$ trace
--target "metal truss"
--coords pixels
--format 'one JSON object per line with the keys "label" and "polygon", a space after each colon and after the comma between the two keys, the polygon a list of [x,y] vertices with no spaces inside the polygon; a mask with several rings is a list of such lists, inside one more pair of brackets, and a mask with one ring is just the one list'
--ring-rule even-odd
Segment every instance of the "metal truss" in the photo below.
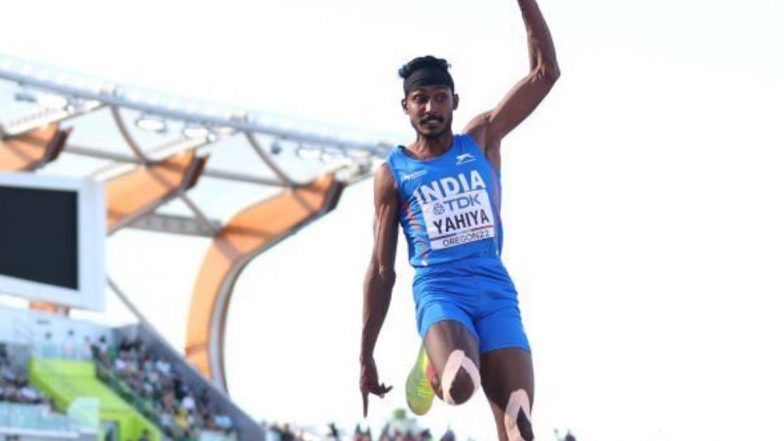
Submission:
{"label": "metal truss", "polygon": [[[291,145],[299,157],[320,161],[324,171],[340,171],[344,182],[350,184],[368,177],[375,162],[385,157],[391,145],[383,142],[369,142],[323,133],[323,129],[315,130],[294,130],[273,124],[262,115],[246,111],[223,111],[191,101],[112,84],[105,81],[71,74],[37,65],[0,54],[0,79],[15,83],[17,88],[16,99],[33,104],[33,108],[24,113],[6,117],[0,108],[0,136],[4,139],[17,137],[48,124],[73,120],[78,127],[78,118],[107,108],[118,131],[128,148],[128,154],[92,146],[66,144],[63,153],[111,161],[89,175],[95,179],[106,180],[135,168],[158,164],[181,152],[192,150],[198,152],[211,145],[214,152],[219,151],[221,141],[240,135],[275,177],[255,176],[237,171],[206,166],[201,175],[226,181],[292,190],[307,184],[293,178],[277,155],[281,149],[281,144]],[[212,218],[182,190],[176,195],[192,213],[192,217],[173,216],[152,211],[131,223],[130,227],[177,234],[211,236],[220,230],[221,223]],[[170,124],[182,124],[185,128],[182,133],[152,146],[144,146],[135,136],[126,118],[129,113],[137,115],[136,126],[154,132]],[[260,136],[273,140],[266,146],[259,140]]]}

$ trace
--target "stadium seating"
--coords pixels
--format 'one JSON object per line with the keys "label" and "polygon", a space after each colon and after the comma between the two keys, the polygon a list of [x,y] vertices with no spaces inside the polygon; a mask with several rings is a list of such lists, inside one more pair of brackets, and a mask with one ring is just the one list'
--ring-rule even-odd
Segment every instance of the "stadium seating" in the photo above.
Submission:
{"label": "stadium seating", "polygon": [[[82,440],[81,436],[93,436],[84,440],[129,441],[208,441],[265,440],[262,428],[208,382],[175,351],[155,333],[138,325],[110,328],[92,323],[36,311],[0,306],[0,375],[15,372],[14,377],[0,383],[0,441],[6,441],[7,436],[21,436],[20,441],[37,440],[34,430],[55,430],[57,437]],[[156,377],[161,382],[155,387],[148,381]],[[146,372],[155,374],[151,376],[140,375]],[[155,391],[158,395],[146,393]]]}

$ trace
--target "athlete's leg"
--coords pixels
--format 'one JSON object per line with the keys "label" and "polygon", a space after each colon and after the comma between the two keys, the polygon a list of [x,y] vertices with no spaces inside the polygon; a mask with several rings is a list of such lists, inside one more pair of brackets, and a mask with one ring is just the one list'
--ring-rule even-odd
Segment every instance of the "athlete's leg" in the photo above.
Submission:
{"label": "athlete's leg", "polygon": [[458,321],[454,320],[445,320],[434,323],[427,331],[424,342],[428,357],[436,375],[431,377],[431,383],[435,392],[440,398],[449,404],[461,404],[467,401],[481,386],[479,366],[479,344],[477,339],[471,331]]}
{"label": "athlete's leg", "polygon": [[534,395],[534,384],[532,360],[530,352],[520,348],[507,348],[488,352],[481,355],[481,375],[483,389],[490,403],[497,427],[499,441],[533,441],[533,432],[531,424],[531,412]]}

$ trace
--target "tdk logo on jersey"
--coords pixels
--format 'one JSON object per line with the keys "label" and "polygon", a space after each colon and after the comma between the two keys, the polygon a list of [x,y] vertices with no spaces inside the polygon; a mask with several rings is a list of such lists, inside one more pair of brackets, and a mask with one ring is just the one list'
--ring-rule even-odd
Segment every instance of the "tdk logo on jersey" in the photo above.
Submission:
{"label": "tdk logo on jersey", "polygon": [[456,165],[461,165],[475,161],[476,159],[472,154],[468,153],[464,153],[457,156],[457,160]]}
{"label": "tdk logo on jersey", "polygon": [[424,175],[428,173],[426,169],[420,169],[422,170],[415,171],[409,174],[403,174],[402,179],[404,182],[410,180],[415,179]]}
{"label": "tdk logo on jersey", "polygon": [[456,198],[443,201],[443,204],[438,202],[434,203],[433,212],[438,215],[445,214],[445,206],[447,206],[451,212],[460,209],[482,205],[479,199],[479,194],[477,193],[469,196],[459,196]]}

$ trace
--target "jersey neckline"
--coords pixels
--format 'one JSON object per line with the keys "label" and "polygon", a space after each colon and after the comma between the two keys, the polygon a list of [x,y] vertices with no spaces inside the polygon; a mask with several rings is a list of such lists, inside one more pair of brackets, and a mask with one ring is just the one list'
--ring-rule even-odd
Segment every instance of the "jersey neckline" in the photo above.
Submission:
{"label": "jersey neckline", "polygon": [[430,163],[448,156],[456,149],[456,145],[458,138],[463,135],[457,134],[453,134],[453,140],[448,150],[437,156],[432,158],[422,159],[417,158],[409,154],[406,147],[402,145],[398,145],[398,149],[402,155],[408,159],[416,162],[423,163]]}

